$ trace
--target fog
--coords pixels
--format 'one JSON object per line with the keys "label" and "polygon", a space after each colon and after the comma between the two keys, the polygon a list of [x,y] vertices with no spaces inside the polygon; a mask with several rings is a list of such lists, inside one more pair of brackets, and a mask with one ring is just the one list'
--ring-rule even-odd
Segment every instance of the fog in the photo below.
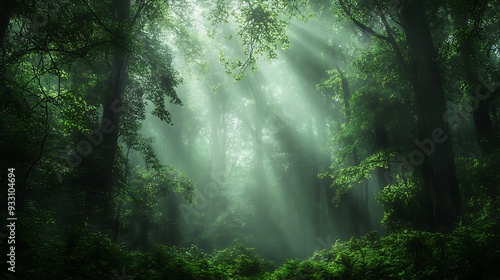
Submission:
{"label": "fog", "polygon": [[[192,42],[200,47],[197,59],[175,52],[176,66],[184,82],[176,89],[184,106],[169,105],[168,109],[173,115],[173,125],[166,124],[148,113],[141,132],[155,140],[153,146],[162,163],[172,165],[189,176],[196,185],[194,205],[173,195],[158,207],[158,211],[164,211],[164,222],[150,237],[149,242],[183,246],[194,244],[208,251],[225,248],[236,242],[254,248],[264,257],[280,262],[286,259],[308,257],[316,250],[329,248],[337,239],[345,240],[355,235],[368,232],[368,228],[357,225],[360,213],[353,214],[352,205],[332,206],[333,192],[327,179],[318,178],[331,161],[332,152],[343,148],[334,146],[329,140],[346,117],[341,100],[332,92],[338,89],[321,86],[329,78],[327,72],[335,64],[347,69],[348,61],[360,54],[352,52],[342,53],[340,47],[354,46],[360,51],[360,38],[352,34],[353,26],[332,28],[333,22],[317,16],[306,21],[294,20],[286,30],[290,41],[289,48],[279,50],[277,58],[269,60],[261,59],[257,61],[255,69],[245,69],[243,78],[236,80],[221,63],[220,53],[244,57],[242,45],[235,41],[234,28],[229,27],[213,37],[206,35],[215,28],[208,22],[197,21],[191,31]],[[371,220],[381,219],[374,192],[367,196],[363,191],[353,193],[372,207],[370,216],[363,218],[363,223],[371,224]],[[179,237],[174,240],[161,233],[177,232]],[[145,164],[137,157],[135,164]],[[381,229],[374,225],[370,230]]]}

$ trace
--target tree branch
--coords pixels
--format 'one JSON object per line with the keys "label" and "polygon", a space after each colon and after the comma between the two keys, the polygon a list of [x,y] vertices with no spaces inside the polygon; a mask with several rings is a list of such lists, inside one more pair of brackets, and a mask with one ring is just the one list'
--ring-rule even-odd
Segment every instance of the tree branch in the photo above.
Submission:
{"label": "tree branch", "polygon": [[389,41],[388,37],[382,35],[378,33],[371,28],[357,20],[351,13],[350,8],[349,9],[343,0],[339,0],[338,2],[346,14],[351,20],[355,24],[364,31],[370,34],[375,37],[385,41]]}

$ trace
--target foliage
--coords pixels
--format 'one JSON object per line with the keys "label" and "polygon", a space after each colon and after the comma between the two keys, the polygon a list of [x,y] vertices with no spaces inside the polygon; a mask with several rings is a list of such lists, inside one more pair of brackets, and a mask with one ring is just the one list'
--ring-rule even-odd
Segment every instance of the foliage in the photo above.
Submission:
{"label": "foliage", "polygon": [[145,169],[138,166],[133,169],[131,177],[128,182],[120,188],[120,194],[115,199],[117,218],[120,225],[120,231],[131,234],[133,240],[133,244],[144,246],[148,246],[150,244],[139,244],[147,240],[137,240],[135,232],[138,224],[140,229],[146,230],[160,226],[165,222],[166,218],[160,210],[161,205],[166,203],[165,201],[168,196],[177,196],[182,197],[186,201],[192,203],[195,187],[193,183],[185,173],[179,171],[172,166],[160,166],[155,169]]}
{"label": "foliage", "polygon": [[244,248],[242,244],[237,244],[233,247],[218,251],[213,254],[213,263],[217,268],[217,269],[228,273],[228,275],[236,275],[241,276],[234,279],[259,279],[263,273],[271,269],[274,265],[270,261],[266,261],[258,257],[256,253],[250,248]]}
{"label": "foliage", "polygon": [[273,59],[277,58],[279,48],[284,49],[288,48],[289,41],[285,31],[290,19],[300,13],[298,7],[303,6],[304,2],[300,0],[288,1],[275,0],[257,1],[230,1],[220,0],[215,2],[215,7],[213,7],[210,15],[210,19],[214,27],[223,23],[236,22],[237,26],[236,34],[239,42],[243,47],[243,59],[239,58],[233,59],[228,57],[223,53],[220,54],[220,59],[228,74],[231,74],[235,79],[239,80],[244,77],[246,69],[249,68],[256,70],[256,63],[258,58],[262,57],[267,60]]}
{"label": "foliage", "polygon": [[379,168],[388,168],[390,154],[384,151],[381,151],[370,156],[363,160],[359,165],[355,165],[338,168],[336,164],[332,164],[326,172],[319,173],[318,177],[322,179],[327,176],[332,179],[330,187],[335,188],[336,190],[336,194],[332,202],[338,207],[342,202],[344,197],[353,186],[357,183],[361,183],[363,180],[368,179],[373,175],[373,171]]}
{"label": "foliage", "polygon": [[373,233],[366,235],[361,238],[353,238],[346,242],[336,242],[331,249],[316,252],[314,256],[307,260],[290,260],[272,274],[267,275],[266,279],[428,279],[480,279],[495,279],[500,270],[495,264],[500,258],[500,251],[498,229],[498,220],[490,216],[489,218],[467,226],[461,225],[453,232],[449,234],[404,230],[381,237]]}
{"label": "foliage", "polygon": [[[162,166],[158,169],[153,169],[149,170],[139,167],[139,166],[135,168],[129,184],[129,189],[125,189],[127,196],[134,201],[140,200],[145,201],[150,200],[157,201],[167,194],[172,193],[181,195],[188,201],[193,201],[194,185],[186,174],[177,170],[173,166],[167,165],[169,166]],[[140,209],[144,207],[149,208],[157,203],[151,202],[153,204],[146,203],[138,206]]]}
{"label": "foliage", "polygon": [[377,198],[379,202],[381,202],[384,207],[384,216],[381,222],[388,230],[392,231],[400,229],[411,228],[415,227],[412,222],[416,221],[417,216],[420,215],[418,210],[422,208],[421,207],[416,199],[416,194],[417,192],[415,180],[412,175],[404,179],[402,175],[397,175],[398,180],[394,183],[386,185]]}
{"label": "foliage", "polygon": [[483,217],[467,225],[461,224],[451,233],[431,233],[422,231],[402,230],[383,236],[373,232],[359,238],[353,238],[344,242],[338,240],[332,247],[318,251],[308,260],[289,260],[274,271],[270,271],[273,267],[272,263],[262,259],[250,248],[237,244],[232,247],[208,254],[194,246],[183,248],[164,246],[158,246],[149,251],[130,251],[112,241],[108,236],[88,228],[74,228],[65,244],[54,236],[51,241],[46,243],[47,250],[37,250],[33,252],[41,263],[51,260],[51,265],[26,267],[25,276],[40,279],[53,279],[56,275],[61,279],[114,279],[114,271],[120,271],[138,279],[287,279],[434,279],[494,279],[500,271],[497,264],[500,259],[500,241],[498,217],[494,215],[487,204],[472,217]]}
{"label": "foliage", "polygon": [[[72,233],[73,239],[68,241],[71,245],[72,251],[65,250],[62,242],[49,243],[48,251],[37,251],[37,262],[43,263],[51,260],[51,265],[32,267],[26,267],[26,271],[22,272],[26,277],[35,277],[39,279],[123,279],[115,277],[117,272],[121,273],[138,280],[175,279],[261,279],[263,274],[273,268],[272,263],[262,259],[250,248],[245,248],[239,244],[223,250],[208,254],[193,245],[186,248],[181,248],[165,246],[157,246],[149,251],[133,251],[127,250],[121,245],[114,243],[107,235],[88,229],[75,229]],[[53,255],[45,254],[50,251]]]}
{"label": "foliage", "polygon": [[473,197],[482,196],[493,197],[499,194],[499,191],[497,187],[500,183],[500,175],[496,172],[500,166],[500,150],[497,150],[496,152],[485,157],[463,157],[457,158],[457,165],[459,169],[457,173],[459,177],[460,181],[470,186],[467,190],[470,196],[475,196]]}
{"label": "foliage", "polygon": [[[488,156],[480,158],[468,158],[462,157],[457,159],[458,173],[458,179],[469,187],[464,189],[464,199],[466,199],[467,205],[467,210],[472,213],[476,213],[473,219],[483,219],[482,215],[490,212],[498,216],[500,215],[500,204],[498,203],[500,195],[498,187],[500,184],[500,175],[497,171],[500,167],[500,151],[499,150]],[[487,206],[488,211],[484,212],[478,211]]]}

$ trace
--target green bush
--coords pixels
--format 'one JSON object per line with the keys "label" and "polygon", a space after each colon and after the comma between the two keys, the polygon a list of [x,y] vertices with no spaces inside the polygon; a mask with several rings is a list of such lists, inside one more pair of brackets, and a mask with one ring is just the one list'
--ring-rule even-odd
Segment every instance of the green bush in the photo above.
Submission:
{"label": "green bush", "polygon": [[254,277],[259,280],[258,276],[266,272],[271,270],[274,266],[272,262],[264,260],[257,256],[253,249],[246,248],[240,244],[234,245],[236,246],[214,252],[211,260],[214,266],[219,270],[235,278],[233,279],[251,279]]}

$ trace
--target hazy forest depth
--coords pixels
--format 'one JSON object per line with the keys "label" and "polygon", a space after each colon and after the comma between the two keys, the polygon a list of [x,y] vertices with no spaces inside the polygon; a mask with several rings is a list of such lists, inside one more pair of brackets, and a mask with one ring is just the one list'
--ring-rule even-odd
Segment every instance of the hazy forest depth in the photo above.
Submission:
{"label": "hazy forest depth", "polygon": [[500,280],[500,0],[329,0],[100,0],[4,0],[0,6],[0,153],[1,209],[0,246],[2,257],[0,279],[96,280],[225,279],[373,279]]}

